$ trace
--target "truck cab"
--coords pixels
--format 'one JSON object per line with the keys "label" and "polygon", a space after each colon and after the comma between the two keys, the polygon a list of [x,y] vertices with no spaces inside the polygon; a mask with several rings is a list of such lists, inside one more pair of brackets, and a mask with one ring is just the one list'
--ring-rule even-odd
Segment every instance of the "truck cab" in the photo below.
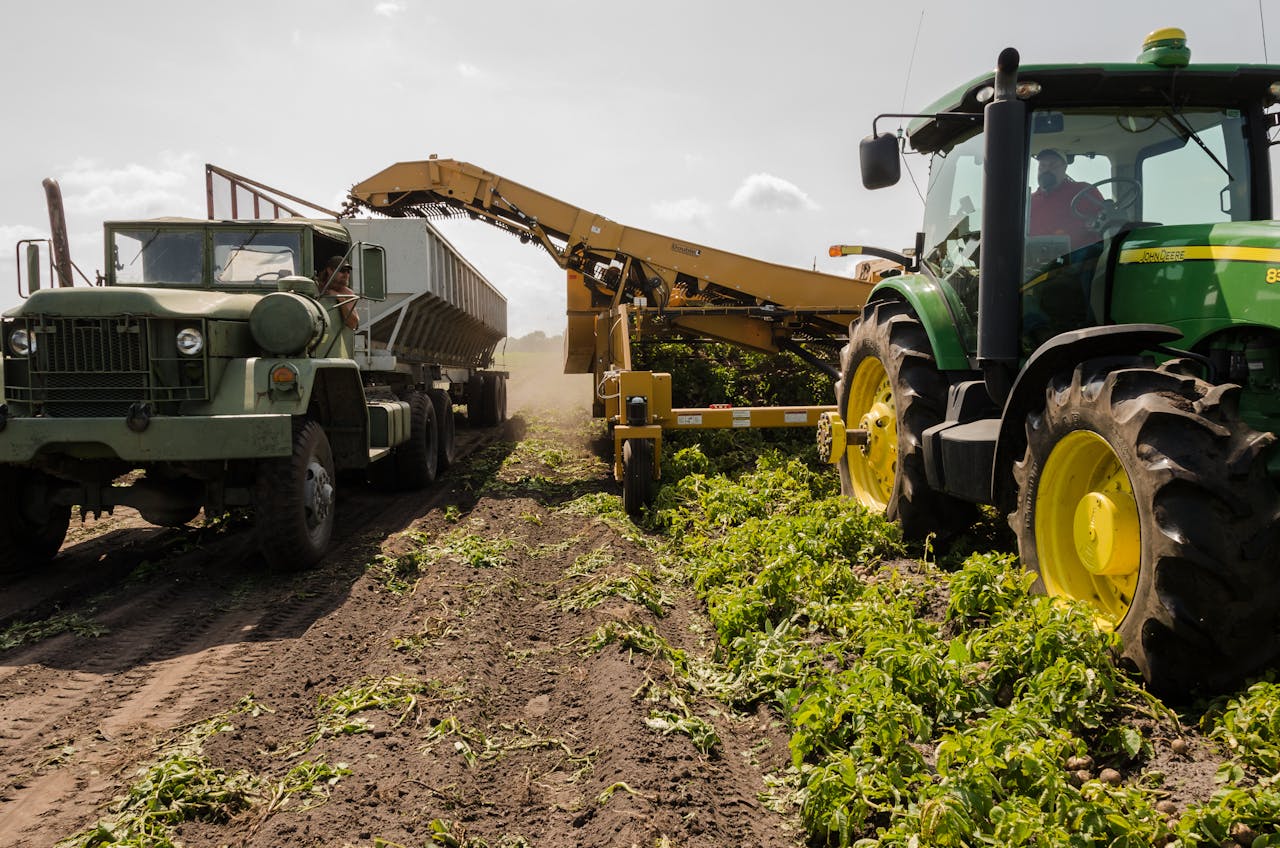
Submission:
{"label": "truck cab", "polygon": [[[203,508],[212,515],[232,508],[250,508],[259,546],[269,567],[291,569],[312,566],[323,556],[333,530],[339,472],[366,473],[376,483],[398,489],[425,487],[453,456],[453,402],[466,400],[472,366],[489,362],[497,340],[505,334],[505,301],[476,274],[463,280],[449,260],[460,261],[425,222],[327,221],[301,218],[220,222],[176,218],[108,222],[105,226],[106,272],[95,286],[39,288],[38,263],[29,263],[28,296],[3,321],[3,405],[0,405],[0,488],[10,500],[0,514],[0,571],[16,571],[42,564],[58,551],[73,507],[83,516],[135,506],[146,521],[182,526]],[[316,272],[331,260],[350,267],[350,295],[319,286]],[[450,311],[463,312],[483,300],[484,314],[463,329],[448,329]],[[376,233],[384,232],[400,245],[390,297],[387,252]],[[497,401],[505,396],[499,379],[484,381],[491,419],[500,417]],[[451,304],[460,299],[438,284],[442,277],[469,284],[464,311]],[[357,327],[342,319],[356,300]]]}

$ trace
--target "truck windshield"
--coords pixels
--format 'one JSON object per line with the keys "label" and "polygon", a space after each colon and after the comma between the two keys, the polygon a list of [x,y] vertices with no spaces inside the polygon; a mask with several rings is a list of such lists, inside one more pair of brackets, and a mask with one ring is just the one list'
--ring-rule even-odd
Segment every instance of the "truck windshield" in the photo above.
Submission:
{"label": "truck windshield", "polygon": [[114,230],[112,241],[112,257],[116,283],[126,285],[161,283],[200,286],[203,278],[203,235],[197,231],[163,230],[156,228]]}
{"label": "truck windshield", "polygon": [[301,244],[299,234],[265,229],[251,230],[219,230],[213,234],[214,285],[261,285],[265,283],[274,288],[276,281],[284,277],[300,273]]}
{"label": "truck windshield", "polygon": [[167,229],[156,227],[127,227],[112,231],[112,256],[115,283],[121,285],[173,285],[189,287],[206,287],[210,266],[213,287],[258,287],[275,290],[279,278],[302,273],[302,237],[300,233],[267,228],[255,229],[244,228],[208,230],[190,229]]}

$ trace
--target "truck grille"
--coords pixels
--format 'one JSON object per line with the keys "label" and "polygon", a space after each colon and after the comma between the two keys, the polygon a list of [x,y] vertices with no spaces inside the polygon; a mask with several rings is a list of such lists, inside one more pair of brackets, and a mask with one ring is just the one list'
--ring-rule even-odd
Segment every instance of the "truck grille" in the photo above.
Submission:
{"label": "truck grille", "polygon": [[[172,320],[133,317],[79,318],[32,316],[15,323],[26,326],[36,339],[36,351],[24,360],[10,360],[12,367],[6,370],[6,393],[10,399],[38,407],[31,411],[53,417],[124,417],[134,403],[150,403],[156,413],[173,412],[177,401],[207,399],[206,366],[203,357],[179,357],[174,340],[178,325]],[[183,327],[196,322],[185,321]]]}

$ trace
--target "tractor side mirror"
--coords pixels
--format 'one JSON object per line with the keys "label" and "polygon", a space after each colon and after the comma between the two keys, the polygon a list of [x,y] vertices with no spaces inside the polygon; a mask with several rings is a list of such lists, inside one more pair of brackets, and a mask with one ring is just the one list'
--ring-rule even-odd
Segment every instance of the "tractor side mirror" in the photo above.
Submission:
{"label": "tractor side mirror", "polygon": [[881,133],[864,138],[860,143],[860,160],[862,181],[865,188],[874,190],[894,185],[900,180],[899,142],[895,134]]}

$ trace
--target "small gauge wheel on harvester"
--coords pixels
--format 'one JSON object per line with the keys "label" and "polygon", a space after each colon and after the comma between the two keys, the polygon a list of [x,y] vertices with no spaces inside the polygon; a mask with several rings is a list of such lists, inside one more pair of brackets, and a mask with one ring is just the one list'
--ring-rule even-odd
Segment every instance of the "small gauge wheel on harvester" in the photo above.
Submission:
{"label": "small gauge wheel on harvester", "polygon": [[640,515],[645,507],[652,502],[655,492],[654,468],[655,464],[653,440],[648,439],[626,439],[623,444],[623,503],[626,514],[634,516]]}

